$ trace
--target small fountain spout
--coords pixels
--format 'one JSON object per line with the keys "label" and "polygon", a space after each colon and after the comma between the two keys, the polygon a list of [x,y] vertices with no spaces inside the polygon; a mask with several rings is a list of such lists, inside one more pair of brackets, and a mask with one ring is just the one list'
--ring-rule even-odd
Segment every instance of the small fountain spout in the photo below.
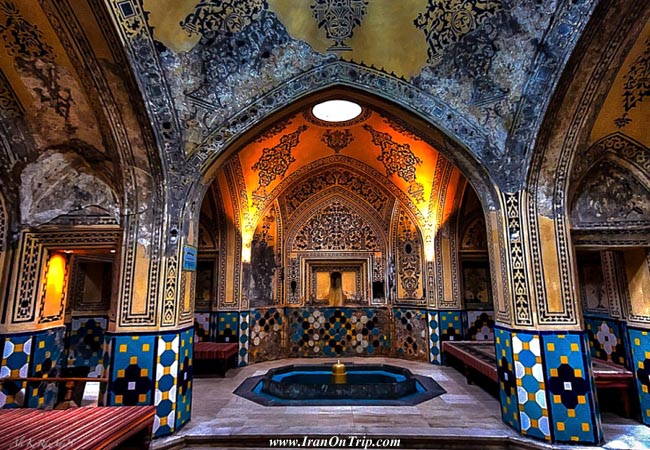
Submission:
{"label": "small fountain spout", "polygon": [[345,384],[347,381],[347,374],[345,369],[345,365],[338,360],[337,363],[332,365],[332,380],[334,384]]}

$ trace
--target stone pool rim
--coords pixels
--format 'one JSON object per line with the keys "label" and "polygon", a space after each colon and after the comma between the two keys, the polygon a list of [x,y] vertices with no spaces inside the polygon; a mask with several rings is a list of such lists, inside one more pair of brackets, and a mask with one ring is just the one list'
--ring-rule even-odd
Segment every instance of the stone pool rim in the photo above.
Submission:
{"label": "stone pool rim", "polygon": [[285,399],[255,392],[258,385],[266,378],[279,372],[298,371],[307,368],[318,368],[322,370],[328,370],[336,361],[317,364],[290,364],[270,369],[265,374],[249,377],[242,382],[232,393],[264,406],[413,406],[447,393],[432,377],[413,374],[409,369],[393,365],[380,363],[356,363],[343,361],[347,370],[372,368],[374,370],[394,371],[400,374],[408,373],[425,391],[411,394],[406,397],[398,399],[377,399],[359,398]]}

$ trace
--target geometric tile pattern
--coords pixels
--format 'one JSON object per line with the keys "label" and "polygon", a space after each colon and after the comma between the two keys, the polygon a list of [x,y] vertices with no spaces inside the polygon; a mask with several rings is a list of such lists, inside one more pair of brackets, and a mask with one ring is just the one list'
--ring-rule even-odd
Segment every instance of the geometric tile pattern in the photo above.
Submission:
{"label": "geometric tile pattern", "polygon": [[518,432],[521,432],[519,417],[518,399],[513,354],[511,333],[507,330],[499,328],[495,328],[495,352],[497,363],[502,418],[504,422],[510,426]]}
{"label": "geometric tile pattern", "polygon": [[277,359],[284,356],[283,341],[283,337],[284,313],[283,309],[271,308],[260,310],[251,310],[251,319],[249,357],[249,362],[253,363],[261,361],[265,361]]}
{"label": "geometric tile pattern", "polygon": [[642,420],[644,424],[650,426],[650,332],[646,330],[633,329],[628,327],[633,364],[632,369],[635,375],[637,384],[637,392],[639,393],[640,407]]}
{"label": "geometric tile pattern", "polygon": [[67,360],[66,367],[90,367],[88,377],[98,377],[102,375],[97,370],[97,366],[100,365],[103,355],[104,333],[106,332],[108,320],[106,317],[77,317],[72,319],[67,341],[68,345],[66,349]]}
{"label": "geometric tile pattern", "polygon": [[[209,313],[210,314],[209,319],[210,319],[209,328],[209,341],[213,342],[217,342],[218,326],[218,317],[219,313],[214,311]],[[237,323],[238,325],[238,320]]]}
{"label": "geometric tile pattern", "polygon": [[154,419],[153,431],[155,437],[167,435],[174,432],[177,395],[177,388],[179,364],[179,349],[180,335],[175,332],[168,334],[157,336],[156,353],[157,358],[156,362],[155,389],[154,394],[156,409],[156,415]]}
{"label": "geometric tile pattern", "polygon": [[546,440],[551,440],[549,419],[546,395],[546,387],[544,379],[544,372],[542,364],[540,335],[522,332],[512,332],[513,360],[514,362],[521,433],[524,435]]}
{"label": "geometric tile pattern", "polygon": [[305,307],[287,309],[289,349],[290,357],[321,357],[344,356],[378,356],[390,354],[390,321],[388,311],[374,308],[323,308]]}
{"label": "geometric tile pattern", "polygon": [[440,325],[440,337],[441,341],[456,341],[462,339],[461,312],[459,311],[440,311],[439,315],[440,319],[439,323]]}
{"label": "geometric tile pattern", "polygon": [[427,331],[428,327],[426,310],[416,309],[394,308],[394,319],[395,345],[397,357],[406,359],[426,361],[428,352],[427,339]]}
{"label": "geometric tile pattern", "polygon": [[111,336],[113,349],[109,393],[109,406],[119,406],[152,405],[152,398],[155,363],[154,345],[156,344],[156,335],[130,335],[116,334]]}
{"label": "geometric tile pattern", "polygon": [[[55,377],[60,375],[62,353],[63,347],[63,335],[65,331],[65,327],[52,328],[34,335],[32,339],[32,353],[29,374],[32,377]],[[54,407],[57,399],[58,389],[56,383],[43,383],[28,388],[28,407],[35,408],[50,409]]]}
{"label": "geometric tile pattern", "polygon": [[553,419],[553,442],[582,443],[599,443],[602,438],[600,420],[594,396],[594,384],[589,353],[585,334],[579,333],[569,334],[542,334],[544,363],[546,371],[547,390],[551,415]]}
{"label": "geometric tile pattern", "polygon": [[238,342],[239,314],[238,312],[218,312],[218,318],[216,336],[216,342]]}
{"label": "geometric tile pattern", "polygon": [[194,316],[195,338],[197,342],[208,341],[210,340],[210,318],[211,312],[203,313],[195,312]]}
{"label": "geometric tile pattern", "polygon": [[466,337],[467,340],[494,340],[494,315],[492,311],[467,311],[468,331]]}
{"label": "geometric tile pattern", "polygon": [[248,365],[249,334],[249,319],[250,313],[246,311],[242,311],[239,315],[239,349],[238,366],[244,366]]}
{"label": "geometric tile pattern", "polygon": [[174,431],[178,430],[190,420],[191,416],[192,386],[193,379],[192,366],[194,335],[193,327],[180,332],[179,337],[179,349],[177,386],[176,409],[176,426]]}
{"label": "geometric tile pattern", "polygon": [[440,343],[439,330],[438,313],[434,311],[427,311],[427,318],[429,329],[429,362],[433,364],[440,364]]}
{"label": "geometric tile pattern", "polygon": [[585,317],[585,323],[588,335],[590,348],[592,357],[624,366],[626,365],[627,358],[625,346],[625,336],[621,330],[621,324],[617,321],[610,319]]}
{"label": "geometric tile pattern", "polygon": [[[11,335],[5,336],[4,341],[2,361],[0,367],[0,377],[27,377],[31,354],[32,338],[32,334],[25,334],[23,335]],[[24,406],[26,383],[3,383],[0,395],[0,407],[5,408],[15,408]]]}

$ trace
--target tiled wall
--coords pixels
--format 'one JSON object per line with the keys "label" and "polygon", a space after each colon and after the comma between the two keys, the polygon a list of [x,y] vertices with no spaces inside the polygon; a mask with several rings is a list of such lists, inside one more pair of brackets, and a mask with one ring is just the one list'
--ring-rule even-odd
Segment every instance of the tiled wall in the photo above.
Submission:
{"label": "tiled wall", "polygon": [[282,358],[285,356],[283,341],[285,337],[285,325],[284,310],[280,308],[269,308],[267,309],[251,310],[251,322],[249,352],[249,362],[251,363]]}
{"label": "tiled wall", "polygon": [[427,361],[429,352],[428,347],[428,334],[427,311],[422,309],[394,308],[395,355],[400,358]]}
{"label": "tiled wall", "polygon": [[67,358],[66,367],[89,367],[89,377],[100,377],[102,368],[101,364],[103,355],[103,343],[108,321],[107,317],[74,317],[67,330],[65,357]]}
{"label": "tiled wall", "polygon": [[641,416],[643,423],[650,426],[650,331],[631,328],[628,328],[631,349],[632,361],[632,370],[635,374],[640,404]]}
{"label": "tiled wall", "polygon": [[320,308],[306,307],[304,308],[292,308],[287,311],[289,350],[290,357],[335,356],[377,356],[390,354],[390,321],[388,309],[366,308]]}
{"label": "tiled wall", "polygon": [[239,312],[231,311],[225,312],[195,312],[194,319],[195,338],[199,341],[224,342],[238,342],[239,318]]}
{"label": "tiled wall", "polygon": [[624,325],[623,323],[609,318],[601,317],[585,316],[584,319],[588,337],[591,356],[595,358],[625,366],[629,366],[629,364],[626,350]]}

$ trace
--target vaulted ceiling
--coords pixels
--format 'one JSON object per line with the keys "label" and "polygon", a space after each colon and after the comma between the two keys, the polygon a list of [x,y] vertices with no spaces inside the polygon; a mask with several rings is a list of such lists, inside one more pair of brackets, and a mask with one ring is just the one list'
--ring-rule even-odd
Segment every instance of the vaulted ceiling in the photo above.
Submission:
{"label": "vaulted ceiling", "polygon": [[[583,147],[617,131],[647,146],[650,140],[646,123],[650,112],[648,100],[648,2],[595,0],[522,1],[500,0],[368,0],[295,2],[282,0],[86,0],[1,0],[0,5],[0,48],[1,161],[0,187],[17,218],[19,206],[30,191],[30,207],[23,207],[21,222],[37,226],[65,212],[87,210],[99,214],[97,207],[117,216],[165,204],[170,214],[199,198],[211,166],[235,144],[243,172],[250,201],[261,187],[269,194],[284,177],[279,177],[260,187],[260,171],[253,169],[266,149],[275,148],[283,137],[304,127],[292,162],[283,176],[288,177],[322,157],[349,156],[386,176],[387,170],[377,158],[381,145],[372,142],[373,133],[388,133],[392,142],[408,146],[420,162],[411,166],[417,176],[414,183],[396,174],[388,177],[426,216],[437,157],[441,153],[474,183],[483,178],[504,190],[519,189],[525,182],[542,124],[554,118],[545,114],[553,98],[586,61],[597,61],[613,50],[621,54],[604,69],[597,112],[591,111]],[[400,128],[402,124],[372,107],[366,122],[348,127],[353,139],[337,152],[322,139],[328,129],[308,121],[302,107],[286,115],[285,107],[299,101],[308,107],[310,94],[341,85],[392,104],[406,122],[419,120],[444,134],[449,140],[426,143],[426,125],[417,133]],[[73,171],[49,182],[61,185],[54,196],[29,181],[45,175],[63,160]],[[285,130],[257,140],[248,134],[245,142],[237,140],[251,131],[260,132],[285,117]],[[64,208],[47,208],[47,196],[74,198]],[[606,46],[619,27],[627,32],[609,51]],[[424,201],[416,199],[414,184],[421,185]],[[101,191],[100,196],[78,194]],[[598,19],[614,17],[603,25]]]}

